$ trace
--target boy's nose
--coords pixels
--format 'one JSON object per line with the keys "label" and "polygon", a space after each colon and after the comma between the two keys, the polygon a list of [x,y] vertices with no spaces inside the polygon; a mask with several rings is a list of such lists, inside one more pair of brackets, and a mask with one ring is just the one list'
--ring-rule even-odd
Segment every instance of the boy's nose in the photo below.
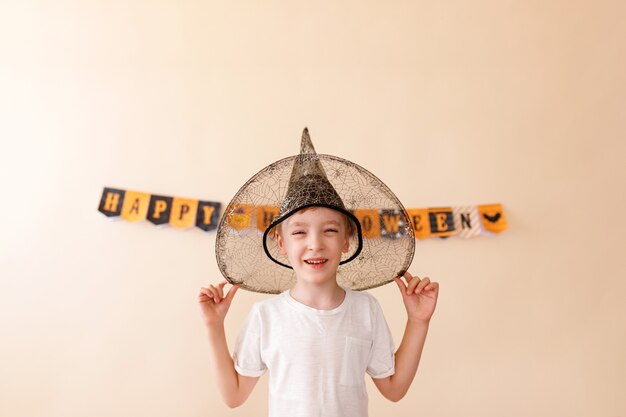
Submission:
{"label": "boy's nose", "polygon": [[323,245],[322,240],[318,234],[316,233],[311,233],[310,232],[309,237],[307,244],[308,244],[308,248],[312,250],[316,250],[321,249]]}

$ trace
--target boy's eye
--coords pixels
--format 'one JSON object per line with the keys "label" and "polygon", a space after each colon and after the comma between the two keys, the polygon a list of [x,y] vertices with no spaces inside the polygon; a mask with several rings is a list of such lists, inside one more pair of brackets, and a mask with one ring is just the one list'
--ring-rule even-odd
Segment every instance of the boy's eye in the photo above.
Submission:
{"label": "boy's eye", "polygon": [[304,234],[304,232],[302,231],[294,231],[290,234],[295,235],[300,234]]}
{"label": "boy's eye", "polygon": [[326,232],[338,232],[338,230],[334,229],[326,229]]}

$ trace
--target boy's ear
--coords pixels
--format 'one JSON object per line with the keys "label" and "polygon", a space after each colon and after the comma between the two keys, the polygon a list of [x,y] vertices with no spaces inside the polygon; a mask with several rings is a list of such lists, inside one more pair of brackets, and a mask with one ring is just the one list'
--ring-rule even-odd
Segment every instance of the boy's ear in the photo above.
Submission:
{"label": "boy's ear", "polygon": [[275,236],[277,243],[279,249],[282,255],[286,255],[286,251],[284,246],[284,242],[280,233],[276,230],[275,232]]}
{"label": "boy's ear", "polygon": [[350,242],[349,238],[349,234],[346,232],[344,235],[344,244],[342,248],[342,252],[346,254],[349,250],[349,242]]}

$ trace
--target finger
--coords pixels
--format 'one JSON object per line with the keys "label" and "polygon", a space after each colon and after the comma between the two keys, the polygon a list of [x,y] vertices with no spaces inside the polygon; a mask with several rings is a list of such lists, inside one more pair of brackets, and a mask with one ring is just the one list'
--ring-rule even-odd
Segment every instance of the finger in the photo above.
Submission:
{"label": "finger", "polygon": [[199,301],[204,302],[211,300],[215,301],[215,296],[212,291],[208,288],[201,288],[200,293],[198,297]]}
{"label": "finger", "polygon": [[215,298],[216,296],[216,291],[213,286],[210,286],[206,288],[206,294],[211,298]]}
{"label": "finger", "polygon": [[221,299],[219,296],[219,292],[215,286],[211,285],[209,287],[211,290],[215,303],[219,303]]}
{"label": "finger", "polygon": [[212,297],[213,296],[209,288],[201,287],[198,295],[201,296],[201,295],[204,296]]}
{"label": "finger", "polygon": [[225,283],[220,282],[217,287],[218,294],[221,300],[222,299],[224,298],[224,293],[223,288],[225,284]]}
{"label": "finger", "polygon": [[430,283],[430,279],[428,277],[424,277],[426,278],[422,279],[415,289],[415,293],[418,294]]}
{"label": "finger", "polygon": [[407,271],[406,271],[404,275],[403,275],[405,279],[408,282],[406,283],[410,283],[412,281],[414,277]]}
{"label": "finger", "polygon": [[240,287],[241,285],[239,284],[237,284],[232,287],[231,287],[226,295],[225,300],[228,300],[226,301],[231,302],[234,297],[235,294]]}
{"label": "finger", "polygon": [[399,278],[394,278],[394,280],[398,286],[402,294],[406,293],[407,288],[404,282]]}
{"label": "finger", "polygon": [[427,291],[438,291],[439,287],[439,283],[435,282],[431,282],[425,289]]}
{"label": "finger", "polygon": [[409,294],[413,293],[421,281],[418,277],[414,277],[407,287],[407,294]]}

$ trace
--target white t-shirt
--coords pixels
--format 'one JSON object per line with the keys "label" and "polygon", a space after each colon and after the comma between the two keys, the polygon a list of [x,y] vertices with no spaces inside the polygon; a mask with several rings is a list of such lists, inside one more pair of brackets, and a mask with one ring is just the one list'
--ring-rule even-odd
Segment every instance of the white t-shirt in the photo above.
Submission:
{"label": "white t-shirt", "polygon": [[379,303],[371,294],[342,287],[347,293],[341,305],[331,310],[319,310],[305,305],[292,298],[288,290],[274,297],[254,303],[238,336],[233,352],[234,367],[240,375],[258,377],[269,368],[269,417],[366,417],[368,413],[368,398],[364,379],[366,371],[372,378],[384,378],[395,373],[395,346],[388,326]]}

